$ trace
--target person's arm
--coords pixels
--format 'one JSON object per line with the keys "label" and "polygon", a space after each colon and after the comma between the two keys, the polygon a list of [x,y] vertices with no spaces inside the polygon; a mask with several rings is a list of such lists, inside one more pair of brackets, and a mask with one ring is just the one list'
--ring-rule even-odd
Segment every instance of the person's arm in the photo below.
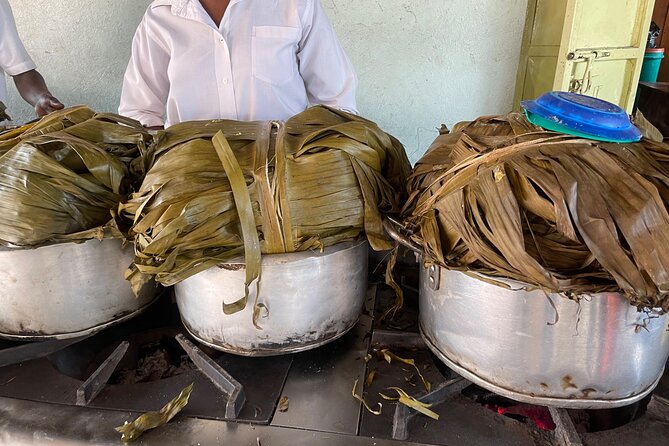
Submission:
{"label": "person's arm", "polygon": [[34,108],[37,115],[41,116],[64,107],[49,91],[42,76],[36,71],[36,67],[26,50],[19,37],[14,18],[8,0],[0,0],[0,68],[13,78],[20,95]]}
{"label": "person's arm", "polygon": [[332,27],[322,8],[319,0],[309,0],[302,19],[304,29],[298,52],[300,73],[305,83],[309,100],[312,105],[326,105],[357,114],[356,96],[357,79],[352,65],[340,44]]}
{"label": "person's arm", "polygon": [[33,69],[23,73],[12,76],[18,91],[24,100],[34,107],[37,116],[42,117],[54,111],[63,109],[64,105],[50,93],[42,76],[39,72]]}
{"label": "person's arm", "polygon": [[132,47],[132,54],[125,74],[119,109],[119,114],[132,118],[140,122],[149,129],[161,129],[164,125],[166,105],[169,89],[167,70],[170,58],[168,51],[157,39],[153,38],[149,25],[147,15],[138,28],[134,37]]}

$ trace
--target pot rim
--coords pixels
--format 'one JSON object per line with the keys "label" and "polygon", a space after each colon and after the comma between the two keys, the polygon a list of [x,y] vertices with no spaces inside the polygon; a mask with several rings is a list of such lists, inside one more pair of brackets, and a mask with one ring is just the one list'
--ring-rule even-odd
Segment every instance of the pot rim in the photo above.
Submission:
{"label": "pot rim", "polygon": [[[342,252],[355,249],[361,245],[367,243],[367,239],[364,236],[355,240],[341,242],[324,248],[322,252],[312,250],[288,253],[268,254],[262,254],[262,267],[274,265],[279,265],[287,263],[293,263],[303,261],[309,261],[316,258],[320,258]],[[238,265],[245,266],[244,257],[240,256],[228,261],[219,263],[215,268],[222,268],[225,266]]]}

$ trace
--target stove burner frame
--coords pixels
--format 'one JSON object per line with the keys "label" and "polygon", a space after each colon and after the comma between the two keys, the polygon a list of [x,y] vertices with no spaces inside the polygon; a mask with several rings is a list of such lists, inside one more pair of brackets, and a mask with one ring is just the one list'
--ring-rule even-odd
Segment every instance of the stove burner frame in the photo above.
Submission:
{"label": "stove burner frame", "polygon": [[[362,381],[374,364],[363,360],[380,345],[388,345],[395,354],[405,349],[424,359],[432,354],[418,333],[374,328],[371,314],[377,294],[376,285],[371,285],[366,310],[357,327],[342,339],[320,349],[279,358],[242,358],[224,354],[220,357],[207,355],[208,348],[196,346],[182,332],[174,337],[198,368],[186,374],[164,380],[163,385],[151,387],[162,391],[151,402],[154,411],[184,383],[192,381],[193,376],[199,376],[198,386],[219,392],[216,397],[224,412],[204,419],[186,410],[169,424],[146,434],[143,440],[146,444],[162,444],[166,441],[203,442],[224,436],[227,442],[247,444],[250,439],[293,442],[317,445],[326,444],[391,446],[399,439],[404,445],[437,444],[459,444],[453,438],[463,438],[449,432],[463,428],[462,423],[472,423],[470,430],[491,422],[512,433],[496,440],[499,446],[510,444],[550,444],[558,446],[598,446],[608,444],[612,434],[623,439],[635,435],[634,426],[596,434],[578,434],[567,409],[549,409],[556,425],[555,432],[545,431],[541,441],[531,436],[515,437],[515,432],[528,432],[532,427],[488,410],[462,397],[461,391],[472,383],[453,372],[439,380],[432,368],[433,391],[415,396],[420,400],[432,404],[437,411],[460,411],[437,422],[419,416],[405,405],[384,406],[385,417],[374,417],[362,411],[361,405],[351,398],[349,385],[357,378]],[[22,400],[19,392],[6,392],[12,388],[14,377],[24,388],[30,385],[17,374],[30,374],[49,367],[56,372],[45,357],[87,341],[88,337],[75,339],[27,344],[0,351],[0,385],[0,442],[16,440],[25,433],[28,439],[39,439],[40,432],[49,432],[49,438],[82,439],[97,442],[110,442],[118,439],[112,427],[136,416],[138,411],[105,406],[110,400],[108,380],[130,347],[127,340],[122,341],[84,382],[69,378],[54,393],[69,392],[68,406],[49,404],[36,397],[46,386],[36,390],[31,401]],[[250,360],[257,369],[266,368],[275,361],[282,362],[270,374],[281,376],[271,386],[272,413],[264,419],[252,416],[262,380],[247,376],[250,369],[239,365]],[[643,426],[645,446],[662,445],[662,438],[655,443],[647,437],[669,425],[655,420],[669,420],[669,401],[654,396],[649,406],[652,416],[643,418],[636,428]],[[441,440],[420,441],[420,429],[425,427],[442,429]],[[290,398],[290,409],[284,413],[275,410],[282,395]],[[465,435],[463,442],[469,446],[489,444]],[[95,432],[89,426],[94,418],[96,422]],[[109,428],[99,429],[100,421]],[[401,375],[401,367],[394,369]]]}

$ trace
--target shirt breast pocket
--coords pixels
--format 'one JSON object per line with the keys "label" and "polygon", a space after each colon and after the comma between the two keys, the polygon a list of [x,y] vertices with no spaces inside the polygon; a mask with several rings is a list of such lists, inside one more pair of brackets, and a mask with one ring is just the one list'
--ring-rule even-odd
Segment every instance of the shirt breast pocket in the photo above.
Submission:
{"label": "shirt breast pocket", "polygon": [[254,77],[274,85],[280,85],[292,80],[297,73],[297,49],[299,38],[299,28],[272,26],[257,26],[253,28],[252,43],[252,70]]}

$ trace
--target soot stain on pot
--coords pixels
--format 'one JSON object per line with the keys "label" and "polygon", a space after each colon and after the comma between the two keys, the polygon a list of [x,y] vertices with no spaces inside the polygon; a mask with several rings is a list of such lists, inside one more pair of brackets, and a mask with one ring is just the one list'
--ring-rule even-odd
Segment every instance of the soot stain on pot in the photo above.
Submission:
{"label": "soot stain on pot", "polygon": [[562,384],[563,390],[572,389],[576,389],[578,388],[573,382],[573,378],[569,375],[567,375],[562,378]]}
{"label": "soot stain on pot", "polygon": [[252,356],[270,356],[276,354],[277,352],[290,353],[304,350],[305,348],[320,344],[333,338],[342,336],[353,328],[356,324],[341,329],[339,321],[331,321],[318,331],[312,330],[303,334],[295,334],[277,342],[271,342],[269,336],[265,336],[263,341],[252,344],[250,348],[241,348],[237,345],[232,344],[223,339],[218,336],[207,336],[195,329],[186,321],[181,320],[185,327],[196,339],[204,339],[226,352],[234,352],[238,354]]}
{"label": "soot stain on pot", "polygon": [[13,335],[29,337],[38,337],[53,336],[59,333],[48,333],[43,330],[37,330],[27,329],[24,323],[22,321],[19,326],[19,330],[18,333],[13,333],[12,334],[13,330],[8,330],[0,329],[0,331],[10,333]]}
{"label": "soot stain on pot", "polygon": [[589,399],[592,394],[597,393],[597,390],[592,388],[586,388],[581,391],[581,397],[587,399],[588,397]]}

